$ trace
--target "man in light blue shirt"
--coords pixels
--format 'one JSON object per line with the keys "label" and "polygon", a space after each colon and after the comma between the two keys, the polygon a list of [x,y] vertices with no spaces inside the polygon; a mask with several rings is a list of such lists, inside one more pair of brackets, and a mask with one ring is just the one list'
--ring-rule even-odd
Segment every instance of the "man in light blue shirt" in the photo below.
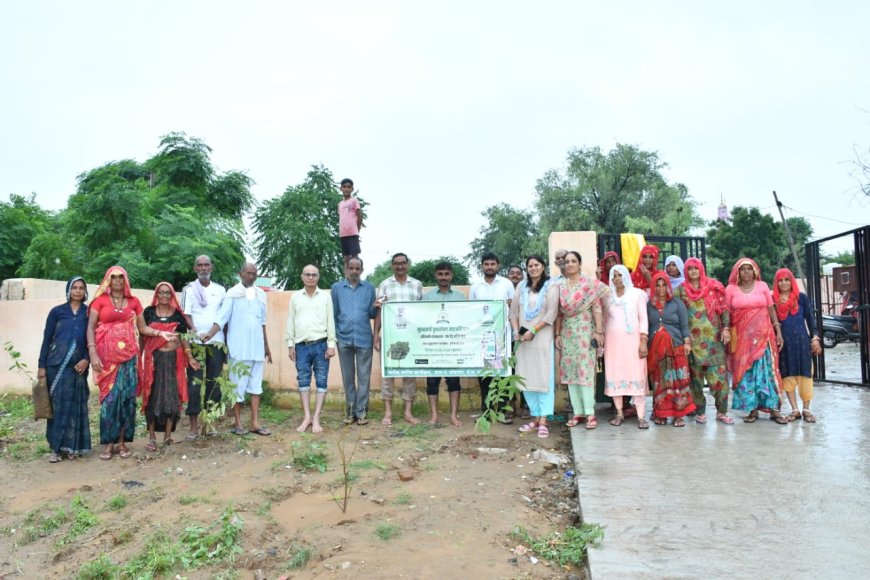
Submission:
{"label": "man in light blue shirt", "polygon": [[229,380],[236,385],[236,403],[234,407],[235,426],[232,430],[233,434],[243,435],[249,432],[243,428],[240,416],[246,393],[251,395],[251,432],[260,435],[271,435],[270,431],[259,424],[259,407],[265,361],[272,362],[271,355],[266,335],[266,296],[263,290],[254,286],[257,276],[257,265],[247,262],[239,273],[241,282],[229,289],[215,323],[219,329],[228,326],[226,334],[230,365]]}
{"label": "man in light blue shirt", "polygon": [[331,288],[332,302],[336,328],[339,361],[341,370],[346,402],[345,424],[365,425],[369,422],[366,418],[369,399],[370,382],[373,351],[373,338],[371,322],[379,311],[375,308],[376,292],[374,286],[360,277],[363,271],[363,261],[357,257],[349,257],[346,269],[346,278],[335,283]]}

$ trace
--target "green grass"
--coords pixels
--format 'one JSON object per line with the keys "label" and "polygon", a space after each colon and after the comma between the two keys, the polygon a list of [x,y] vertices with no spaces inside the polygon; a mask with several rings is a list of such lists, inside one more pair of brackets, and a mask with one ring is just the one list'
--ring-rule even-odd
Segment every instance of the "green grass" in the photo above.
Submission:
{"label": "green grass", "polygon": [[414,498],[408,492],[402,492],[393,500],[393,504],[398,506],[409,505]]}
{"label": "green grass", "polygon": [[106,507],[113,511],[119,511],[125,507],[126,507],[128,502],[125,496],[120,494],[113,497],[107,502]]}
{"label": "green grass", "polygon": [[44,513],[47,511],[44,507],[37,508],[28,513],[24,520],[22,528],[23,540],[22,544],[28,544],[40,538],[45,537],[59,529],[65,523],[69,520],[70,515],[68,511],[64,506],[60,506],[50,513]]}
{"label": "green grass", "polygon": [[58,547],[68,544],[81,535],[99,523],[97,516],[92,512],[81,495],[77,495],[71,502],[72,522],[67,532],[57,543]]}
{"label": "green grass", "polygon": [[291,557],[288,563],[288,568],[296,570],[304,568],[311,559],[313,555],[313,550],[305,546],[297,545],[293,544],[288,551],[288,552]]}
{"label": "green grass", "polygon": [[26,396],[8,394],[4,394],[0,396],[0,422],[4,422],[17,423],[26,420],[31,420],[34,412],[33,407],[32,400]]}
{"label": "green grass", "polygon": [[390,434],[394,437],[399,437],[417,439],[422,439],[431,435],[434,430],[439,427],[431,425],[427,423],[421,423],[416,425],[403,425],[395,426]]}
{"label": "green grass", "polygon": [[311,471],[316,470],[323,474],[327,469],[327,455],[325,449],[325,445],[316,441],[308,441],[307,439],[303,441],[294,441],[291,446],[292,458],[292,462],[294,466],[305,471]]}
{"label": "green grass", "polygon": [[267,501],[257,507],[256,514],[259,516],[263,517],[271,511],[272,505],[272,501]]}
{"label": "green grass", "polygon": [[400,536],[402,532],[400,527],[394,524],[386,523],[380,523],[376,528],[374,533],[376,537],[386,542],[387,542]]}
{"label": "green grass", "polygon": [[515,538],[528,544],[530,549],[541,558],[564,566],[568,564],[578,567],[582,566],[586,558],[587,546],[599,546],[604,537],[604,532],[600,525],[592,523],[582,523],[579,528],[570,526],[563,532],[554,531],[542,538],[534,538],[522,527],[515,528],[511,535]]}
{"label": "green grass", "polygon": [[358,461],[350,464],[350,468],[361,470],[373,469],[377,469],[383,471],[387,469],[384,464],[370,459]]}
{"label": "green grass", "polygon": [[85,563],[80,569],[76,577],[79,580],[114,580],[120,575],[121,568],[113,563],[107,556],[103,555],[97,559]]}
{"label": "green grass", "polygon": [[207,504],[212,502],[208,498],[201,496],[187,495],[183,495],[178,498],[178,503],[182,505]]}

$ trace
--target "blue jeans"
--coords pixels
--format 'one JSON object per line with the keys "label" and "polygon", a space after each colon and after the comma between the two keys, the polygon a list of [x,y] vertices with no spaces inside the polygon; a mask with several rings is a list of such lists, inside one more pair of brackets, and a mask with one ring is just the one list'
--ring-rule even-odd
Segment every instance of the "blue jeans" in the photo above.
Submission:
{"label": "blue jeans", "polygon": [[329,362],[325,355],[327,348],[327,342],[325,341],[319,343],[308,345],[301,343],[295,345],[298,388],[302,392],[310,390],[312,374],[313,371],[315,381],[317,392],[326,392],[329,366]]}
{"label": "blue jeans", "polygon": [[354,417],[358,419],[365,419],[369,400],[370,381],[373,352],[373,347],[359,347],[338,344],[338,353],[346,399],[346,417]]}

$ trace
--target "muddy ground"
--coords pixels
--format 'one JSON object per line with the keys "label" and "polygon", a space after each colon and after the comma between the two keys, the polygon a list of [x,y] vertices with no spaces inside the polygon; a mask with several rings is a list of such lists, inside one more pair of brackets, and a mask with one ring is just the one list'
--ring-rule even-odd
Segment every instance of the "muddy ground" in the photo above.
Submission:
{"label": "muddy ground", "polygon": [[[0,499],[0,578],[117,577],[119,567],[138,561],[141,570],[165,568],[159,577],[226,578],[541,578],[585,577],[584,570],[531,559],[532,553],[514,553],[521,541],[510,534],[519,525],[538,537],[577,523],[576,488],[568,467],[549,469],[531,456],[539,447],[570,456],[570,439],[562,424],[556,423],[548,440],[517,433],[517,426],[495,425],[489,435],[476,432],[468,413],[461,413],[462,428],[452,427],[444,414],[440,426],[382,426],[376,413],[368,426],[342,426],[338,409],[325,411],[325,432],[318,435],[296,433],[301,411],[266,408],[263,414],[273,436],[230,435],[231,422],[222,419],[216,436],[178,443],[151,453],[144,451],[144,430],[139,425],[132,458],[101,461],[96,451],[86,458],[49,465],[43,423],[22,418],[25,403],[0,397],[0,469],[3,493]],[[234,555],[230,545],[214,551],[215,564],[207,564],[209,554],[200,554],[199,562],[173,560],[173,548],[188,535],[220,534],[228,527],[241,529],[233,544],[242,548]],[[340,442],[348,455],[358,445],[348,467],[353,484],[345,514],[332,498],[344,496]],[[93,440],[98,442],[97,410],[92,400]],[[175,438],[184,439],[185,430],[180,429]]]}

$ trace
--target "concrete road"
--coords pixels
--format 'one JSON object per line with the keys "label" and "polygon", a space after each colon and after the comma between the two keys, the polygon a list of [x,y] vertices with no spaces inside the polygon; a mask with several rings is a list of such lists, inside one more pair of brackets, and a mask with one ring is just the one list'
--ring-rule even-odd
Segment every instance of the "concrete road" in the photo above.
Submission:
{"label": "concrete road", "polygon": [[763,416],[754,424],[743,424],[742,413],[732,413],[737,423],[729,426],[714,422],[715,409],[708,395],[708,424],[689,422],[685,428],[653,425],[646,431],[637,430],[635,418],[617,428],[608,424],[609,412],[604,406],[598,409],[599,428],[587,432],[581,425],[571,430],[583,520],[600,524],[606,529],[603,546],[588,553],[593,578],[870,578],[870,392],[868,388],[817,384],[812,408],[819,421],[813,424],[796,421],[783,427]]}

